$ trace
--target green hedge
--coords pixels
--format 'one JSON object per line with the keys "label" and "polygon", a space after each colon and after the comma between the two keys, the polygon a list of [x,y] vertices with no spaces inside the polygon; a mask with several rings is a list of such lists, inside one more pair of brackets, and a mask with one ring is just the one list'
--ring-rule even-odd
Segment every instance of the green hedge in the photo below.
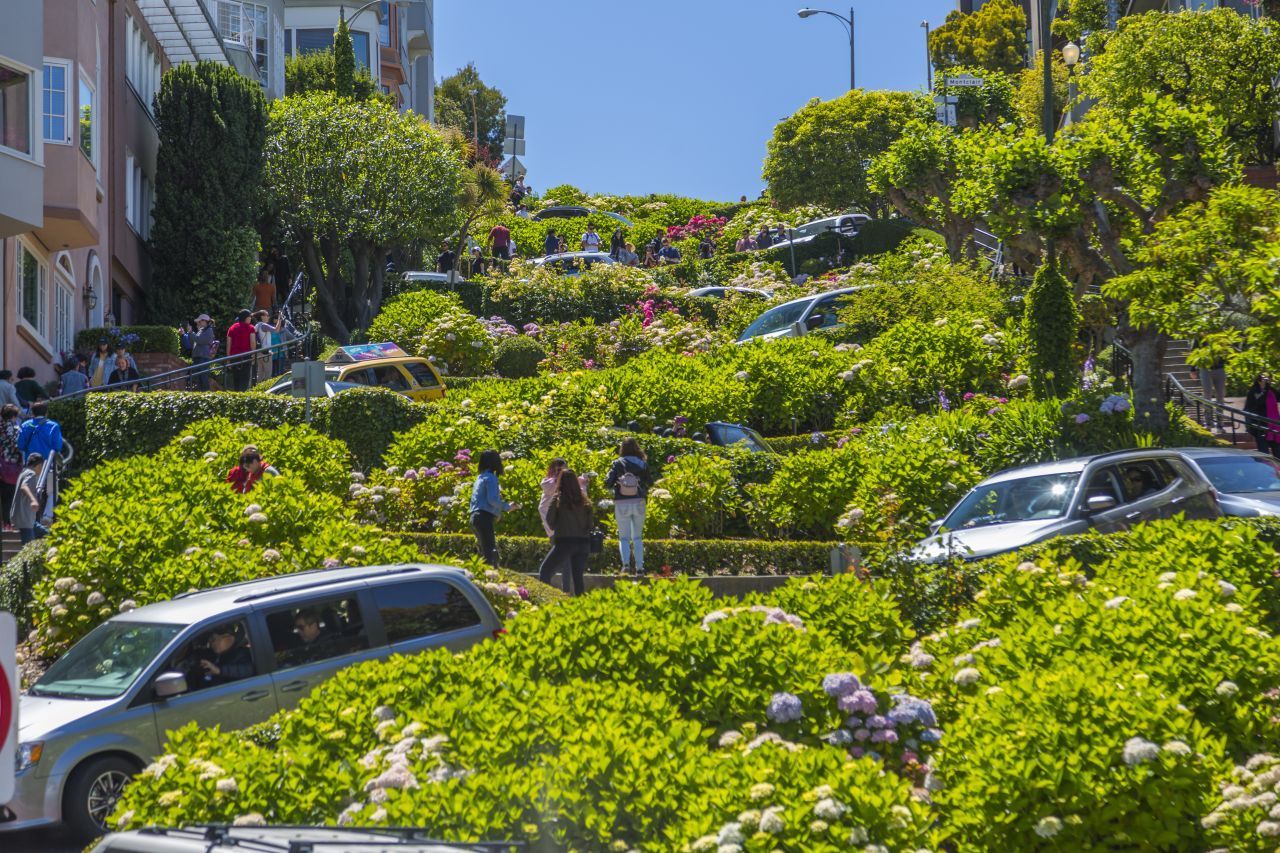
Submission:
{"label": "green hedge", "polygon": [[111,328],[99,327],[82,329],[76,336],[75,343],[77,351],[88,353],[95,351],[99,340],[105,337],[114,344],[130,336],[136,336],[136,340],[127,343],[131,352],[162,353],[180,355],[180,340],[177,332],[174,328],[166,326],[124,326]]}
{"label": "green hedge", "polygon": [[[700,575],[766,575],[811,574],[828,570],[833,543],[817,542],[778,542],[758,540],[679,540],[645,539],[645,566],[651,574],[659,574],[667,565],[673,574]],[[548,540],[542,537],[514,537],[498,536],[498,547],[503,566],[522,572],[536,572],[549,549]],[[400,535],[406,540],[416,542],[424,553],[469,556],[476,554],[476,541],[472,535],[461,534],[407,533]],[[620,571],[620,556],[616,540],[606,540],[603,554],[592,556],[588,571],[612,573]]]}
{"label": "green hedge", "polygon": [[18,622],[18,639],[24,638],[31,625],[32,588],[44,575],[44,556],[48,546],[38,541],[24,546],[18,553],[0,566],[0,611],[12,613]]}
{"label": "green hedge", "polygon": [[[51,413],[76,451],[74,467],[81,470],[102,461],[157,451],[193,423],[216,416],[269,427],[305,422],[306,402],[289,396],[254,393],[157,391],[140,395],[128,392],[86,395],[53,403]],[[323,434],[345,441],[357,466],[366,469],[378,465],[393,436],[414,426],[424,415],[427,408],[387,389],[357,387],[331,399],[312,399],[312,426]]]}

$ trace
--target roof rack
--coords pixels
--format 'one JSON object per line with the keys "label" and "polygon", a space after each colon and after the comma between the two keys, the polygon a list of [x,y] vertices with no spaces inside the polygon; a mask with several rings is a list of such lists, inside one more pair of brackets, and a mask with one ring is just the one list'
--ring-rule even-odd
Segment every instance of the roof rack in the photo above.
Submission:
{"label": "roof rack", "polygon": [[413,573],[419,571],[419,565],[399,566],[378,567],[378,571],[373,571],[298,584],[277,586],[259,592],[255,592],[235,598],[233,603],[244,603],[274,596],[303,590],[330,586],[351,581]]}

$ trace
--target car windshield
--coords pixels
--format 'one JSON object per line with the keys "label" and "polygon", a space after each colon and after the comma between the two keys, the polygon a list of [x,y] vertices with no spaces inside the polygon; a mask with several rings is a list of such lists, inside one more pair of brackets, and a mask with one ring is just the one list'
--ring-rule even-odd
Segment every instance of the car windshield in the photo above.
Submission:
{"label": "car windshield", "polygon": [[115,698],[127,691],[143,671],[183,628],[179,625],[110,621],[100,625],[77,643],[62,657],[54,662],[30,690],[31,695],[89,699]]}
{"label": "car windshield", "polygon": [[1221,456],[1202,457],[1195,460],[1205,475],[1219,492],[1232,494],[1280,491],[1280,463],[1270,458],[1225,454]]}
{"label": "car windshield", "polygon": [[799,321],[809,303],[805,302],[800,302],[779,306],[764,313],[748,326],[746,330],[740,335],[739,340],[746,340],[751,338],[776,332],[785,329]]}
{"label": "car windshield", "polygon": [[945,520],[944,527],[949,530],[959,530],[1004,523],[1059,518],[1067,513],[1080,473],[1065,473],[1027,477],[979,485],[967,495]]}
{"label": "car windshield", "polygon": [[817,236],[825,232],[835,224],[830,220],[821,220],[813,222],[807,223],[797,227],[792,230],[790,236],[794,239]]}
{"label": "car windshield", "polygon": [[707,427],[716,437],[716,443],[722,446],[744,445],[752,452],[770,452],[770,448],[754,430],[738,425],[717,424]]}

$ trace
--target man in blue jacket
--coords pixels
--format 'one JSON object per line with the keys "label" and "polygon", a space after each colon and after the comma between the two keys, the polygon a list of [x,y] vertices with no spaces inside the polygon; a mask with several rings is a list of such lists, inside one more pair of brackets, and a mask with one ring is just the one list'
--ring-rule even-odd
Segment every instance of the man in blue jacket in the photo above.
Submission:
{"label": "man in blue jacket", "polygon": [[[47,417],[48,407],[48,400],[38,400],[31,405],[32,417],[22,424],[18,439],[18,447],[22,455],[24,464],[33,453],[39,453],[44,459],[48,459],[54,454],[61,454],[64,448],[64,442],[59,423]],[[52,522],[54,509],[57,497],[57,476],[50,476],[45,484],[47,498],[44,502],[44,509],[42,520],[46,525]]]}

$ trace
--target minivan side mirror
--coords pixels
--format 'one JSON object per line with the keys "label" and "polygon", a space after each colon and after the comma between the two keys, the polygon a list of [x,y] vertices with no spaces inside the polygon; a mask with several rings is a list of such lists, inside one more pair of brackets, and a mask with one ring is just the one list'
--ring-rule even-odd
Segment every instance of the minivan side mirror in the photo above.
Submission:
{"label": "minivan side mirror", "polygon": [[1117,502],[1113,496],[1109,495],[1095,495],[1088,498],[1086,502],[1086,511],[1090,514],[1104,512],[1112,509],[1117,506]]}
{"label": "minivan side mirror", "polygon": [[165,672],[156,677],[153,683],[153,687],[156,698],[162,699],[183,694],[189,691],[185,675],[180,672]]}
{"label": "minivan side mirror", "polygon": [[929,523],[929,528],[930,535],[936,535],[942,527],[944,519],[937,519]]}

